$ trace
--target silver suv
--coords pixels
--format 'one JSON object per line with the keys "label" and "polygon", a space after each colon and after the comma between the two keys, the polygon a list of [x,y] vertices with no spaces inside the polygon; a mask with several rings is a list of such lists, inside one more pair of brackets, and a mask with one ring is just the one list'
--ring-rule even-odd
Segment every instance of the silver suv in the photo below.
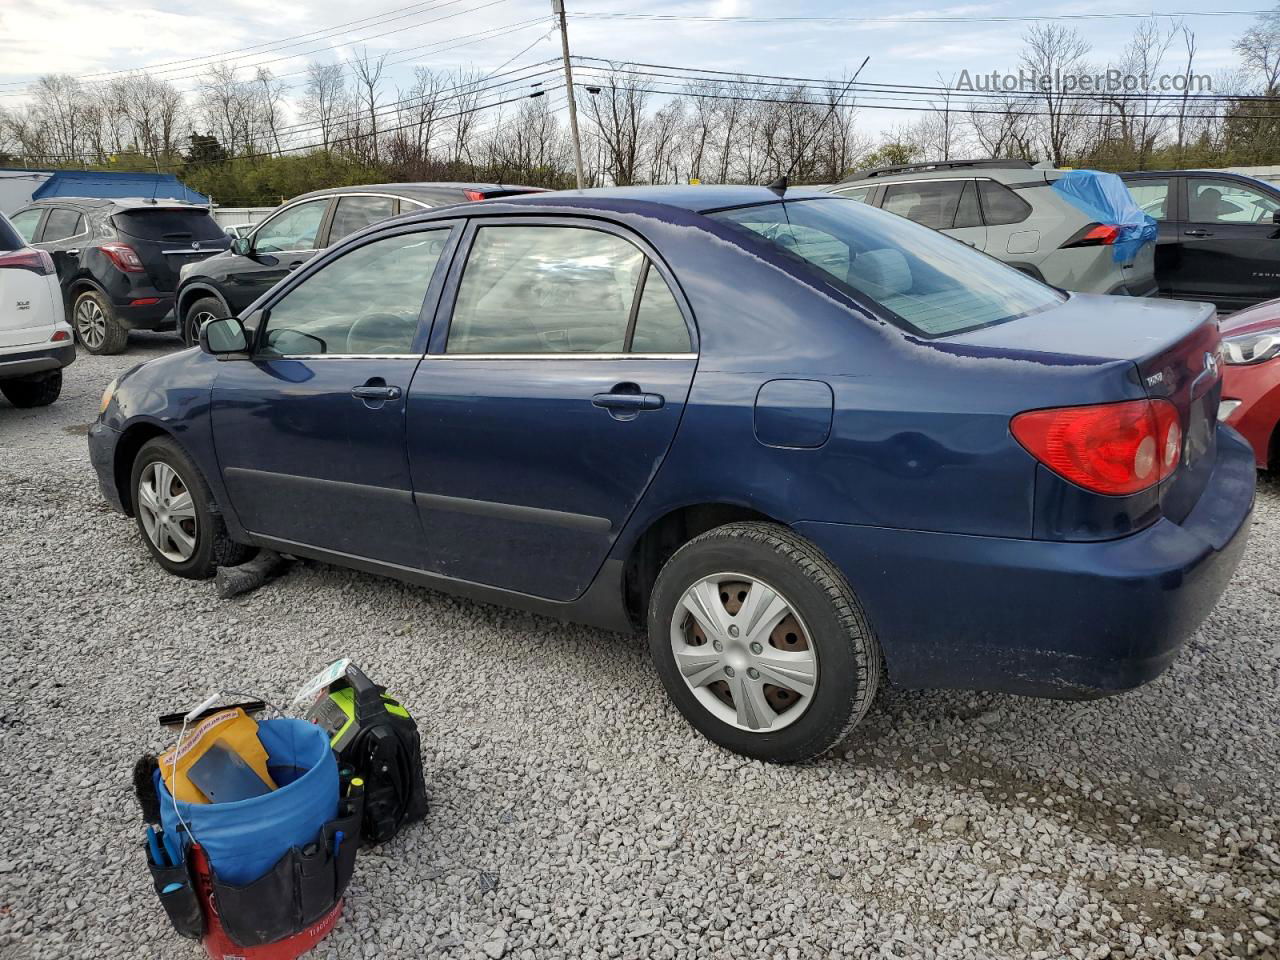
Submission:
{"label": "silver suv", "polygon": [[1153,242],[1144,242],[1118,260],[1116,247],[1120,231],[1116,225],[1086,213],[1052,185],[1066,172],[1017,160],[971,160],[889,166],[861,172],[828,189],[898,214],[952,236],[1054,286],[1071,291],[1139,296],[1156,293]]}

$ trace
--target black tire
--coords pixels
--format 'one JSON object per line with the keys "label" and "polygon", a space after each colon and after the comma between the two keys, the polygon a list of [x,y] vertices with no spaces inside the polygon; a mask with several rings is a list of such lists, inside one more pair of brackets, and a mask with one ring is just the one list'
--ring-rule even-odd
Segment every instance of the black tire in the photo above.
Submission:
{"label": "black tire", "polygon": [[[883,670],[881,650],[850,587],[836,567],[812,544],[783,526],[762,522],[738,522],[715,528],[685,544],[665,563],[655,583],[648,615],[649,642],[656,669],[671,699],[689,723],[710,740],[734,752],[765,761],[787,763],[813,758],[836,746],[865,717],[879,689]],[[719,573],[734,573],[756,578],[779,592],[796,615],[816,654],[816,681],[805,709],[780,729],[754,731],[741,728],[720,718],[693,692],[678,669],[672,642],[673,618],[683,595],[698,581]]]}
{"label": "black tire", "polygon": [[86,290],[75,298],[72,309],[72,323],[78,343],[90,353],[97,355],[117,355],[126,348],[128,340],[128,330],[119,320],[109,299],[95,290]]}
{"label": "black tire", "polygon": [[[253,555],[255,549],[235,542],[229,537],[225,523],[207,482],[200,471],[178,444],[167,436],[149,440],[139,451],[130,470],[132,500],[136,522],[143,540],[155,560],[168,572],[188,579],[206,579],[214,575],[218,566],[233,566],[243,562]],[[188,531],[195,539],[194,549],[186,560],[177,560],[165,554],[153,541],[144,521],[144,507],[140,502],[139,485],[148,466],[157,463],[164,463],[176,473],[181,483],[190,494],[194,513],[194,529]]]}
{"label": "black tire", "polygon": [[32,377],[0,382],[0,392],[14,406],[20,408],[30,408],[50,405],[58,399],[62,385],[62,372],[60,369]]}
{"label": "black tire", "polygon": [[204,320],[229,316],[229,310],[219,297],[207,296],[196,300],[188,306],[179,325],[179,332],[186,346],[193,346],[198,343],[199,335],[199,318],[204,315]]}

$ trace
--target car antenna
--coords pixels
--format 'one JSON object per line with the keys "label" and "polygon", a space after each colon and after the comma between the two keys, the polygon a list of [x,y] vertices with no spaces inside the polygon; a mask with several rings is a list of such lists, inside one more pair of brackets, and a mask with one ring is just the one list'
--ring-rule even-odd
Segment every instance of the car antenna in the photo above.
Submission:
{"label": "car antenna", "polygon": [[821,132],[847,94],[870,59],[869,54],[860,65],[839,95],[832,103],[827,113],[809,138],[796,153],[791,165],[785,173],[774,181],[765,186],[779,197],[784,196],[789,184],[789,177],[805,151]]}

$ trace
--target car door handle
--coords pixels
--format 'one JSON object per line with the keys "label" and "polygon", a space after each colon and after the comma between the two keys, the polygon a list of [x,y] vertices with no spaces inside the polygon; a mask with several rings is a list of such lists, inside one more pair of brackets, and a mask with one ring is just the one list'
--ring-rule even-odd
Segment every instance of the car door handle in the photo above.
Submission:
{"label": "car door handle", "polygon": [[630,411],[651,410],[661,409],[666,404],[663,396],[651,393],[635,393],[609,392],[596,394],[592,398],[593,405],[604,409]]}
{"label": "car door handle", "polygon": [[351,396],[362,400],[383,401],[399,400],[401,394],[401,388],[392,385],[366,384],[352,387]]}
{"label": "car door handle", "polygon": [[1197,229],[1189,229],[1184,231],[1184,235],[1194,237],[1209,237],[1215,235],[1211,232],[1203,229],[1195,228]]}
{"label": "car door handle", "polygon": [[70,249],[63,252],[70,257],[79,257],[81,253],[81,249]]}
{"label": "car door handle", "polygon": [[300,266],[307,261],[304,260],[298,260],[291,262],[287,265],[290,270],[294,269]]}

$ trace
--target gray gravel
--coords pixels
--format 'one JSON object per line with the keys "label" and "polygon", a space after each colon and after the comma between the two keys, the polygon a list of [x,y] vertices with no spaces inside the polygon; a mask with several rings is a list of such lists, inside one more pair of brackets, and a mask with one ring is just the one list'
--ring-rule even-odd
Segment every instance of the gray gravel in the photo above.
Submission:
{"label": "gray gravel", "polygon": [[1280,477],[1262,477],[1250,550],[1228,594],[1165,677],[1132,695],[1084,704],[952,692],[888,694],[842,753],[802,767],[773,768],[720,751],[685,726],[655,681],[642,640],[561,624],[312,563],[254,594],[220,603],[212,586],[170,578],[148,559],[131,522],[108,511],[97,491],[82,435],[107,380],[137,362],[175,347],[171,336],[137,336],[122,358],[80,358],[54,408],[21,412],[0,401],[0,945],[2,958],[202,957],[204,952],[168,933],[142,862],[140,821],[129,789],[132,760],[166,745],[153,719],[227,682],[282,698],[321,665],[346,652],[403,698],[422,722],[432,811],[428,821],[359,860],[343,921],[314,955],[333,958],[848,957],[1280,957],[1280,736]]}

